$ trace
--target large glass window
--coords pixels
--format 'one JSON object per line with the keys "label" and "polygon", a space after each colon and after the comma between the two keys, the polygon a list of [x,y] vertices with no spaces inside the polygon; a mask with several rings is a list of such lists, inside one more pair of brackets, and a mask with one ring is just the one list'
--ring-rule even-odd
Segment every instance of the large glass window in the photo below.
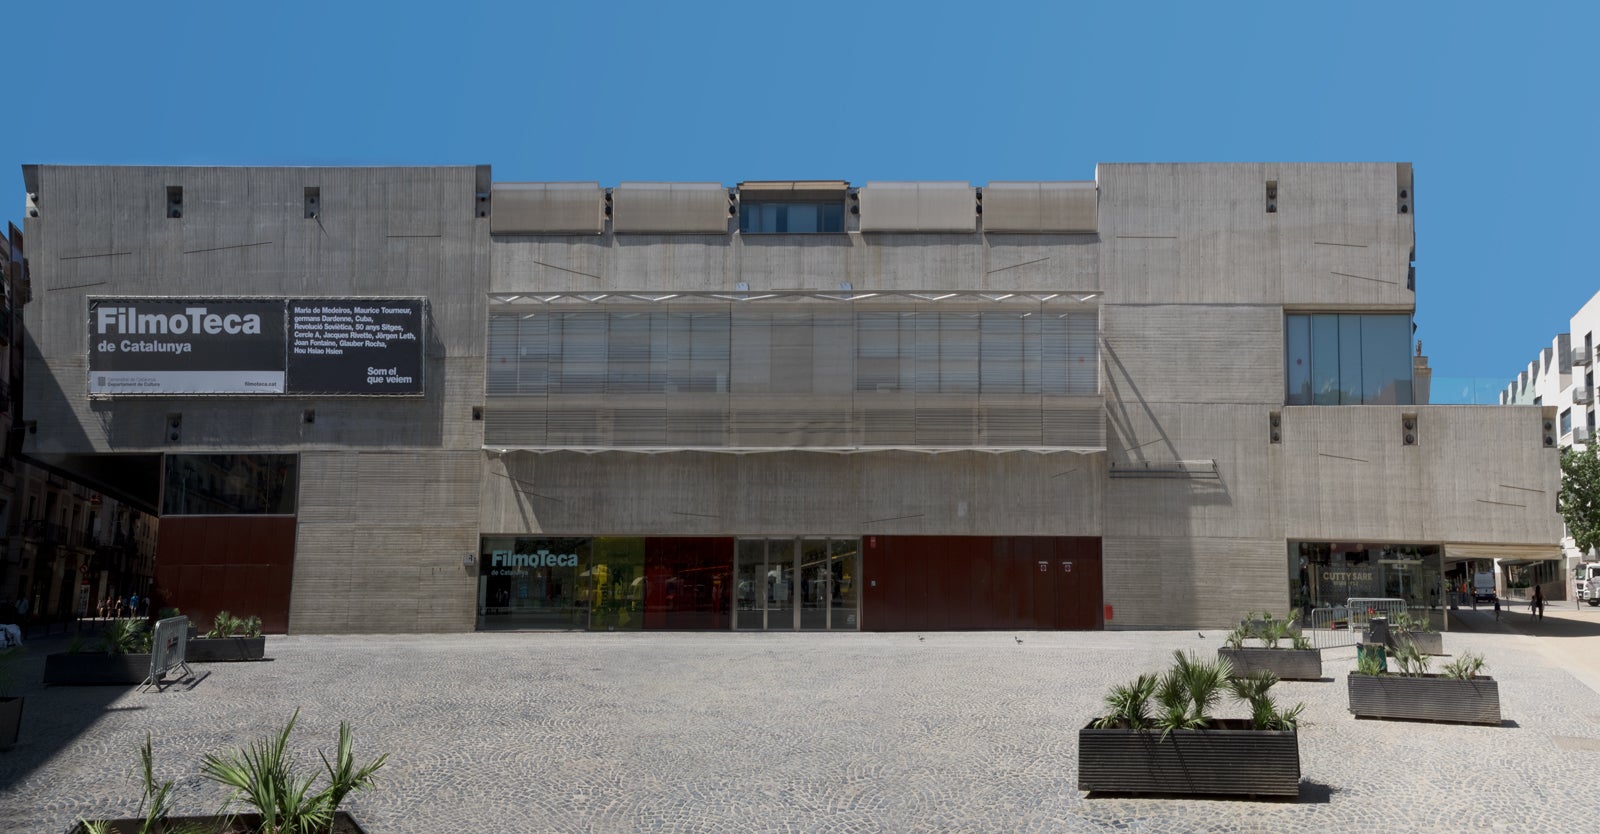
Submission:
{"label": "large glass window", "polygon": [[1286,403],[1292,405],[1360,405],[1389,404],[1408,405],[1413,403],[1412,360],[1409,352],[1411,329],[1410,316],[1385,314],[1297,314],[1285,316],[1285,363]]}
{"label": "large glass window", "polygon": [[1349,542],[1291,542],[1289,546],[1289,592],[1295,608],[1303,613],[1313,609],[1343,606],[1352,598],[1396,598],[1406,600],[1408,608],[1439,608],[1441,604],[1442,549],[1435,544],[1384,544]]}
{"label": "large glass window", "polygon": [[745,202],[740,205],[740,228],[742,233],[750,234],[799,233],[842,233],[844,229],[844,208],[842,202],[813,203],[791,202]]}
{"label": "large glass window", "polygon": [[[1100,391],[1096,312],[1066,312],[1039,308],[1001,311],[735,307],[700,310],[600,310],[497,313],[491,316],[488,338],[488,395],[695,393],[796,393],[903,392],[907,393],[1093,395]],[[1360,363],[1352,363],[1355,390],[1362,390]],[[1337,377],[1327,386],[1336,393],[1341,387]],[[1337,349],[1331,366],[1338,372]]]}
{"label": "large glass window", "polygon": [[485,537],[481,541],[478,602],[479,627],[487,629],[585,628],[589,621],[587,604],[593,593],[591,554],[594,540],[583,538],[528,537]]}
{"label": "large glass window", "polygon": [[167,454],[165,460],[162,511],[164,515],[293,515],[296,511],[298,456],[278,454]]}

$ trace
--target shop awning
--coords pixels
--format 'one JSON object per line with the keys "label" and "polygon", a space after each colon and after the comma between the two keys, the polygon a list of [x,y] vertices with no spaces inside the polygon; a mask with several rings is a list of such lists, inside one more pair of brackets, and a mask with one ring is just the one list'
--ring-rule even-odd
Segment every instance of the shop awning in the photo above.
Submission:
{"label": "shop awning", "polygon": [[1553,561],[1563,559],[1563,550],[1558,544],[1542,545],[1494,545],[1463,543],[1446,543],[1444,547],[1445,560],[1447,563],[1468,560],[1499,560],[1503,563],[1522,564],[1544,561]]}

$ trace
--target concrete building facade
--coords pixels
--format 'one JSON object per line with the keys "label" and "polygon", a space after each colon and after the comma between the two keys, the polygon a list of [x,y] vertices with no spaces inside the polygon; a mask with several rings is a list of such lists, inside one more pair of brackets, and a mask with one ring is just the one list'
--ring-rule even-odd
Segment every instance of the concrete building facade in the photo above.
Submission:
{"label": "concrete building facade", "polygon": [[[1322,607],[1351,597],[1403,596],[1419,607],[1443,606],[1467,559],[1552,556],[1559,534],[1554,407],[1428,406],[1412,381],[1413,183],[1409,164],[1100,164],[1092,181],[1065,183],[619,183],[494,183],[487,166],[401,169],[27,167],[29,248],[43,293],[27,310],[29,455],[65,468],[113,468],[124,490],[163,501],[157,579],[173,597],[264,606],[268,622],[292,631],[456,631],[498,627],[822,629],[1173,627],[1230,623],[1246,610]],[[107,389],[93,328],[138,305],[229,310],[283,303],[297,340],[299,311],[315,300],[418,299],[423,310],[418,390],[395,397],[294,389],[295,355],[284,387],[260,394],[177,387],[152,393]]]}

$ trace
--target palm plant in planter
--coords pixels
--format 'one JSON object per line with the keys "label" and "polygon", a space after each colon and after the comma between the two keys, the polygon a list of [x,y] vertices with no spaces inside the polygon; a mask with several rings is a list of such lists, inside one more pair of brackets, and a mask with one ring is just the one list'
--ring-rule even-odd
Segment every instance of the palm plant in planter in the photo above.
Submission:
{"label": "palm plant in planter", "polygon": [[257,740],[244,749],[221,755],[208,754],[203,757],[201,771],[206,778],[234,788],[235,796],[254,809],[254,813],[230,814],[226,809],[214,816],[176,818],[169,815],[171,781],[157,786],[153,777],[148,736],[141,755],[145,791],[138,818],[108,820],[80,820],[72,834],[325,834],[362,834],[363,828],[339,807],[351,792],[373,788],[375,772],[386,762],[386,754],[361,766],[355,762],[349,724],[341,722],[337,749],[333,760],[320,753],[327,783],[314,791],[317,775],[303,772],[288,749],[288,740],[298,716],[298,709],[283,729],[270,738]]}
{"label": "palm plant in planter", "polygon": [[1401,643],[1392,658],[1397,668],[1395,674],[1385,673],[1374,656],[1363,658],[1348,678],[1349,709],[1355,716],[1498,725],[1501,721],[1497,682],[1491,677],[1480,674],[1484,667],[1483,658],[1467,652],[1446,667],[1443,674],[1429,674],[1430,658],[1411,641]]}
{"label": "palm plant in planter", "polygon": [[204,638],[192,638],[187,642],[185,660],[192,662],[209,662],[259,660],[264,659],[265,639],[261,633],[262,623],[259,617],[253,616],[245,618],[234,617],[227,611],[221,611],[215,616],[212,627]]}
{"label": "palm plant in planter", "polygon": [[[1253,620],[1253,612],[1226,637],[1225,646],[1218,649],[1218,657],[1228,661],[1235,676],[1246,677],[1257,671],[1269,671],[1279,679],[1298,680],[1320,680],[1322,676],[1321,654],[1295,626],[1297,615],[1291,614],[1283,618],[1276,618],[1264,613],[1262,620]],[[1259,641],[1260,645],[1245,645],[1252,639]],[[1280,646],[1287,639],[1288,645]]]}
{"label": "palm plant in planter", "polygon": [[[1269,694],[1277,679],[1269,671],[1234,679],[1227,659],[1206,660],[1174,651],[1174,665],[1160,677],[1146,673],[1130,684],[1116,687],[1105,697],[1109,712],[1079,731],[1079,789],[1094,792],[1298,796],[1299,771],[1297,724],[1304,705],[1282,710]],[[1217,719],[1210,714],[1226,693],[1250,707],[1250,719]]]}
{"label": "palm plant in planter", "polygon": [[100,651],[85,651],[83,641],[74,641],[66,653],[54,653],[46,657],[44,680],[45,684],[70,685],[97,684],[138,684],[148,676],[150,669],[150,635],[141,619],[115,619],[108,622],[98,641]]}
{"label": "palm plant in planter", "polygon": [[142,794],[136,817],[123,820],[80,820],[72,834],[213,834],[219,829],[190,822],[172,820],[169,815],[174,784],[169,780],[158,784],[155,780],[151,740],[148,734],[140,753],[140,775],[142,784]]}

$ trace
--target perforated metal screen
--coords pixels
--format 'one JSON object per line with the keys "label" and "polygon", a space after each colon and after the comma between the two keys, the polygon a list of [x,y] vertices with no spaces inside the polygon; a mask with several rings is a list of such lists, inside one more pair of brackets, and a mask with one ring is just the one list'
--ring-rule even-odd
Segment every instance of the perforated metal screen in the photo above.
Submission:
{"label": "perforated metal screen", "polygon": [[676,296],[652,303],[626,297],[501,305],[490,312],[485,445],[510,448],[797,449],[848,451],[864,448],[1103,450],[1105,409],[1099,391],[1098,309],[1089,303],[1052,296],[953,297],[945,293],[936,300],[902,296],[879,300],[821,303],[815,298],[786,298],[769,303]]}

